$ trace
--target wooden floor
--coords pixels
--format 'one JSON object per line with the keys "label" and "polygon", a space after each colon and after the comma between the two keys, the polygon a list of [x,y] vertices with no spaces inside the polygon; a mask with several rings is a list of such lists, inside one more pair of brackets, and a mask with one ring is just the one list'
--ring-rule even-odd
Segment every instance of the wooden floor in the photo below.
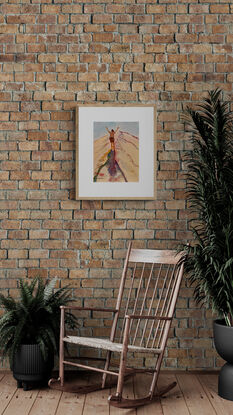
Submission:
{"label": "wooden floor", "polygon": [[[177,386],[159,401],[153,403],[149,405],[136,410],[125,410],[109,407],[107,400],[110,390],[96,392],[86,395],[80,395],[61,392],[47,388],[25,391],[16,388],[16,382],[13,378],[11,373],[0,373],[0,415],[106,415],[114,415],[118,414],[137,415],[215,415],[233,415],[233,402],[227,401],[220,398],[217,393],[217,374],[199,374],[175,373],[167,372],[161,373],[159,382],[161,386],[168,382],[177,381]],[[144,395],[146,390],[146,385],[150,379],[148,375],[138,375],[134,379],[127,382],[125,389],[125,396],[131,396],[139,397]]]}

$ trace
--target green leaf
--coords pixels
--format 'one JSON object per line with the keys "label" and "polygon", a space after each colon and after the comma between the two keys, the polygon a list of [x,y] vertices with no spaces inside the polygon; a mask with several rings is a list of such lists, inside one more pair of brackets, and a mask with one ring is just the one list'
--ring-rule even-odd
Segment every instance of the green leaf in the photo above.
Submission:
{"label": "green leaf", "polygon": [[220,102],[221,90],[217,89],[209,92],[208,96],[196,110],[188,108],[184,115],[184,121],[188,128],[192,149],[185,157],[187,171],[186,175],[187,185],[186,197],[190,208],[190,223],[193,234],[193,246],[189,246],[188,253],[185,259],[185,270],[189,278],[190,283],[195,285],[194,294],[196,301],[202,305],[211,306],[214,312],[218,312],[218,316],[226,318],[226,322],[233,321],[233,114],[227,102]]}
{"label": "green leaf", "polygon": [[[60,306],[68,303],[72,300],[71,296],[72,292],[70,288],[66,287],[55,289],[57,278],[47,282],[38,276],[32,280],[19,280],[19,299],[14,299],[9,296],[6,297],[0,294],[0,305],[6,310],[0,318],[0,347],[2,351],[2,357],[4,358],[8,356],[11,362],[21,343],[39,343],[43,356],[50,352],[57,352],[59,343],[60,319]],[[73,328],[77,326],[77,318],[70,313],[67,313],[66,321],[69,327]]]}

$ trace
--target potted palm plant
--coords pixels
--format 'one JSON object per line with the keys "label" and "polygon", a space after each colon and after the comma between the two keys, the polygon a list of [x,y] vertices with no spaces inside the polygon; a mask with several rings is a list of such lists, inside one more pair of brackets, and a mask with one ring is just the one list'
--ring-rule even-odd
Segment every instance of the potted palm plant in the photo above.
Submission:
{"label": "potted palm plant", "polygon": [[[60,324],[60,306],[66,304],[71,301],[71,290],[67,287],[55,289],[57,279],[55,278],[48,283],[44,282],[41,277],[36,277],[30,283],[26,281],[20,280],[19,292],[20,296],[17,300],[10,296],[5,297],[0,293],[0,306],[4,308],[4,312],[0,319],[0,348],[2,352],[2,359],[8,357],[14,378],[17,380],[17,387],[23,387],[25,391],[35,383],[48,381],[54,364],[54,354],[58,351]],[[76,317],[72,314],[67,312],[67,323],[70,328],[76,327]]]}
{"label": "potted palm plant", "polygon": [[233,115],[227,102],[222,102],[220,98],[221,91],[217,89],[210,92],[202,104],[195,110],[189,107],[185,113],[184,119],[191,129],[191,135],[192,149],[187,158],[187,196],[191,217],[191,227],[193,234],[194,244],[187,248],[188,254],[185,260],[185,269],[189,276],[190,281],[195,285],[194,295],[197,302],[211,307],[218,317],[214,322],[214,340],[216,348],[221,357],[228,362],[221,369],[219,377],[219,396],[233,401]]}

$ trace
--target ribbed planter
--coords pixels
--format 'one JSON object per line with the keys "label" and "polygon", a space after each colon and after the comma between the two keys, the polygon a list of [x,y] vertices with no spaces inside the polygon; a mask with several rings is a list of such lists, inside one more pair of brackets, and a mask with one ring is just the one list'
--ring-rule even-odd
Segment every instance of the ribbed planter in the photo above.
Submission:
{"label": "ribbed planter", "polygon": [[17,387],[23,387],[26,391],[30,386],[30,388],[36,383],[42,383],[47,382],[50,377],[54,364],[54,357],[50,355],[46,361],[44,359],[41,352],[38,344],[23,344],[15,355],[12,369],[14,378],[17,380]]}
{"label": "ribbed planter", "polygon": [[218,393],[222,398],[233,401],[233,327],[226,326],[224,320],[216,320],[213,327],[214,335],[214,341],[216,349],[218,353],[227,363],[222,367],[219,375],[218,384]]}

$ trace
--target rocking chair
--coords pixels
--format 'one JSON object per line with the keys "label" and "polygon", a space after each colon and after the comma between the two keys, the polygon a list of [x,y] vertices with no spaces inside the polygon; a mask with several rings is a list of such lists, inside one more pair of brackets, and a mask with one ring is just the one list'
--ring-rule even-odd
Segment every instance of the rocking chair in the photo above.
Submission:
{"label": "rocking chair", "polygon": [[[117,383],[116,393],[108,398],[109,404],[119,408],[135,408],[150,403],[167,392],[175,386],[176,381],[161,390],[157,390],[157,382],[173,316],[183,273],[183,264],[180,260],[182,255],[170,250],[131,249],[131,242],[128,248],[115,308],[110,309],[92,308],[85,308],[73,306],[61,306],[60,346],[59,367],[59,378],[49,380],[49,387],[64,390],[64,365],[69,365],[102,373],[102,383],[92,385],[81,386],[74,392],[85,393],[110,387]],[[65,332],[64,315],[67,310],[83,310],[106,313],[114,313],[111,330],[110,339],[105,339],[67,335]],[[104,369],[69,361],[64,357],[64,343],[69,343],[77,346],[104,350],[106,354],[105,358],[92,357],[91,360],[105,360]],[[139,372],[148,372],[153,374],[148,396],[138,399],[127,399],[122,397],[123,385],[127,377]],[[126,366],[127,354],[140,352],[145,358],[152,354],[156,360],[153,369],[133,369]],[[120,354],[119,371],[110,370],[113,351]],[[112,375],[118,381],[112,382],[107,382],[107,375]]]}

